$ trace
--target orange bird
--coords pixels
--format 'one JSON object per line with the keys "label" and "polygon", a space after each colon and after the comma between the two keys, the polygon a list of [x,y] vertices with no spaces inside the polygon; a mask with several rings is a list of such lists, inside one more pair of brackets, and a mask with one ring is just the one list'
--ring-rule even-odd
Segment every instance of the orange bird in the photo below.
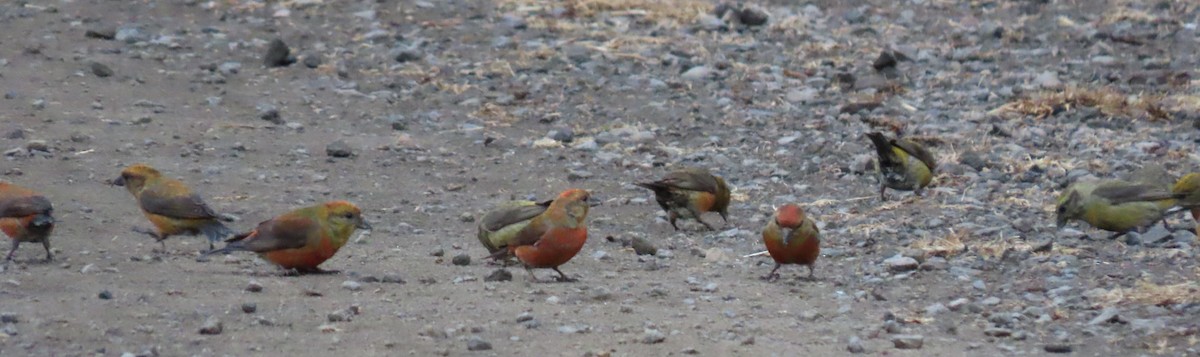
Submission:
{"label": "orange bird", "polygon": [[552,269],[559,274],[558,281],[575,281],[557,268],[570,260],[581,250],[587,239],[587,228],[585,222],[589,207],[588,200],[591,194],[581,189],[568,189],[560,194],[543,213],[535,217],[519,232],[510,240],[506,250],[502,250],[489,257],[495,259],[511,255],[516,256],[524,265],[531,281],[538,281],[532,268]]}
{"label": "orange bird", "polygon": [[765,280],[773,280],[779,277],[778,271],[783,264],[796,264],[809,266],[809,279],[814,278],[814,267],[820,251],[820,245],[819,230],[811,219],[807,218],[804,211],[798,205],[788,204],[778,208],[774,217],[763,230],[763,241],[770,255],[776,262],[774,269],[767,275],[761,278]]}
{"label": "orange bird", "polygon": [[727,212],[730,201],[730,192],[726,183],[722,178],[712,175],[709,171],[698,168],[684,168],[670,173],[658,181],[641,183],[635,183],[635,185],[652,190],[660,207],[668,213],[669,221],[676,231],[680,228],[676,225],[677,218],[690,218],[696,220],[711,230],[716,229],[700,218],[704,212],[717,212],[727,223]]}
{"label": "orange bird", "polygon": [[21,242],[41,242],[46,252],[46,261],[52,260],[53,256],[50,250],[49,237],[54,227],[55,220],[52,216],[53,209],[48,199],[29,189],[8,183],[0,182],[0,231],[2,231],[12,239],[12,247],[5,260],[11,261]]}
{"label": "orange bird", "polygon": [[331,273],[337,271],[324,271],[317,267],[331,257],[349,240],[356,228],[371,229],[370,225],[362,218],[360,209],[353,204],[345,201],[331,201],[311,206],[297,209],[261,223],[252,231],[240,234],[228,239],[225,247],[204,253],[201,260],[212,254],[224,254],[236,251],[249,251],[257,253],[264,259],[286,269],[294,269],[301,273]]}
{"label": "orange bird", "polygon": [[134,196],[147,219],[157,228],[157,232],[135,227],[134,231],[152,236],[165,247],[165,239],[172,235],[190,235],[205,234],[212,250],[214,243],[234,233],[219,220],[230,220],[219,215],[181,181],[165,177],[157,170],[145,164],[135,164],[124,169],[121,174],[112,184],[118,186],[124,186]]}

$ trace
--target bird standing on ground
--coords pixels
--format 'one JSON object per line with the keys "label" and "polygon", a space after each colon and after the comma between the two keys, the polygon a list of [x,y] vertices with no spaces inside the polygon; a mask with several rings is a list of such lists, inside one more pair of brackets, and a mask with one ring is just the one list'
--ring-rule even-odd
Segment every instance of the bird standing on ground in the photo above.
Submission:
{"label": "bird standing on ground", "polygon": [[532,268],[551,269],[559,274],[558,281],[574,281],[558,268],[573,258],[581,250],[587,239],[586,219],[589,208],[588,200],[591,194],[581,189],[567,189],[551,202],[544,212],[536,216],[509,241],[506,250],[500,250],[488,257],[495,259],[510,255],[515,256],[525,267],[531,281],[537,281]]}
{"label": "bird standing on ground", "polygon": [[676,222],[678,218],[687,218],[694,219],[712,231],[716,229],[701,219],[701,215],[706,212],[717,212],[727,223],[728,209],[730,201],[730,191],[725,181],[706,170],[698,168],[685,168],[670,172],[663,178],[654,182],[635,183],[635,185],[649,189],[653,191],[657,202],[662,209],[667,212],[669,221],[675,230],[679,229]]}
{"label": "bird standing on ground", "polygon": [[546,211],[552,201],[539,202],[522,200],[505,203],[488,212],[479,220],[477,238],[492,255],[499,251],[506,250],[512,239],[528,225],[532,219]]}
{"label": "bird standing on ground", "polygon": [[135,227],[133,231],[153,236],[165,248],[165,240],[172,235],[192,235],[203,234],[207,237],[211,250],[215,243],[234,233],[220,221],[229,219],[220,216],[186,185],[181,181],[163,176],[159,171],[145,164],[134,164],[124,169],[119,177],[111,183],[117,186],[124,186],[134,196],[147,219],[157,228],[157,232]]}
{"label": "bird standing on ground", "polygon": [[12,247],[5,260],[11,261],[21,242],[41,242],[46,252],[45,260],[49,261],[53,259],[49,242],[49,237],[53,230],[55,221],[52,215],[53,209],[48,199],[32,190],[5,182],[0,182],[0,230],[10,237],[12,241]]}
{"label": "bird standing on ground", "polygon": [[912,191],[919,196],[924,188],[931,183],[936,165],[936,161],[931,153],[921,145],[906,139],[889,139],[879,132],[873,132],[866,134],[876,148],[878,158],[876,164],[876,169],[880,177],[880,192],[881,200],[886,200],[885,188],[891,188],[895,190]]}
{"label": "bird standing on ground", "polygon": [[1140,184],[1116,180],[1078,182],[1071,185],[1060,195],[1056,209],[1056,221],[1060,228],[1073,219],[1086,222],[1094,227],[1116,233],[1108,238],[1114,239],[1131,231],[1143,229],[1163,219],[1164,214],[1178,202],[1169,191],[1156,185]]}
{"label": "bird standing on ground", "polygon": [[795,264],[808,266],[809,271],[808,278],[813,280],[814,276],[815,263],[820,253],[820,242],[819,231],[814,222],[807,217],[803,209],[793,204],[787,204],[778,208],[774,216],[764,229],[762,233],[763,241],[771,257],[776,263],[771,272],[761,278],[769,281],[779,278],[778,270],[785,264]]}
{"label": "bird standing on ground", "polygon": [[204,253],[202,259],[213,254],[224,254],[236,251],[248,251],[258,253],[260,257],[285,269],[293,269],[301,273],[328,273],[337,272],[321,270],[318,266],[333,256],[345,244],[356,229],[369,229],[373,228],[361,217],[361,210],[353,204],[345,201],[331,201],[324,203],[297,209],[260,223],[253,231],[240,234],[228,239],[225,247]]}

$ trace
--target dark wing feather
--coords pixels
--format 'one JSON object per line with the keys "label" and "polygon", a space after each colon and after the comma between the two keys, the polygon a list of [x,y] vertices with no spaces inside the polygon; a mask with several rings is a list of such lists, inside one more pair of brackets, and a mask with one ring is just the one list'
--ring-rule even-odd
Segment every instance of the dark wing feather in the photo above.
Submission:
{"label": "dark wing feather", "polygon": [[713,193],[716,193],[718,189],[718,184],[714,176],[706,170],[700,169],[684,169],[671,172],[657,183],[680,189]]}
{"label": "dark wing feather", "polygon": [[251,234],[245,236],[253,236],[249,239],[242,239],[238,241],[242,248],[250,251],[261,252],[299,248],[305,246],[310,234],[319,229],[319,225],[310,218],[299,216],[285,215],[260,223]]}
{"label": "dark wing feather", "polygon": [[201,219],[216,218],[217,214],[196,194],[191,192],[180,183],[168,181],[158,185],[149,186],[140,194],[139,203],[144,210],[150,213],[168,217],[186,219]]}
{"label": "dark wing feather", "polygon": [[0,201],[0,217],[23,217],[46,212],[52,209],[50,201],[44,197],[35,195]]}
{"label": "dark wing feather", "polygon": [[1099,185],[1092,192],[1093,195],[1106,199],[1114,204],[1118,204],[1131,202],[1152,201],[1175,198],[1173,194],[1164,188],[1155,185],[1139,184],[1132,184],[1120,182]]}
{"label": "dark wing feather", "polygon": [[931,152],[924,148],[924,147],[910,141],[900,139],[902,140],[892,140],[892,144],[914,157],[921,161],[932,170],[936,168],[936,161]]}
{"label": "dark wing feather", "polygon": [[546,201],[530,205],[512,206],[499,208],[488,213],[481,219],[481,226],[488,231],[496,231],[510,225],[531,219],[542,213],[548,208],[550,201]]}

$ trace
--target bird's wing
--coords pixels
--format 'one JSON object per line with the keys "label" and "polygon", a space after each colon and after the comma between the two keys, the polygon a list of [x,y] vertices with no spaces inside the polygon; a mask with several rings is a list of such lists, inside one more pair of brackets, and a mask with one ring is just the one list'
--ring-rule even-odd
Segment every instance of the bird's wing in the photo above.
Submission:
{"label": "bird's wing", "polygon": [[699,191],[712,193],[716,193],[718,189],[718,184],[714,176],[706,171],[698,169],[686,169],[671,172],[661,180],[659,182],[665,185],[676,188],[693,191]]}
{"label": "bird's wing", "polygon": [[139,203],[144,210],[150,213],[173,218],[194,219],[216,218],[217,216],[214,210],[207,205],[198,195],[192,192],[179,182],[168,181],[160,184],[147,186],[139,198]]}
{"label": "bird's wing", "polygon": [[44,197],[39,195],[34,195],[7,199],[0,199],[0,217],[22,217],[42,213],[52,209],[50,201]]}
{"label": "bird's wing", "polygon": [[262,252],[299,248],[305,246],[308,242],[310,235],[319,231],[319,223],[312,219],[304,216],[286,214],[260,223],[248,237],[240,242],[247,251]]}
{"label": "bird's wing", "polygon": [[550,201],[537,203],[531,202],[507,205],[499,208],[488,213],[482,218],[480,224],[485,230],[494,232],[507,226],[531,219],[542,213],[548,208]]}
{"label": "bird's wing", "polygon": [[1174,198],[1172,193],[1164,188],[1155,185],[1141,184],[1132,184],[1121,182],[1098,185],[1091,193],[1096,196],[1105,199],[1115,204],[1134,202],[1155,201],[1160,200]]}
{"label": "bird's wing", "polygon": [[902,139],[892,140],[892,144],[919,160],[932,170],[936,167],[936,161],[932,153],[920,145],[908,140]]}

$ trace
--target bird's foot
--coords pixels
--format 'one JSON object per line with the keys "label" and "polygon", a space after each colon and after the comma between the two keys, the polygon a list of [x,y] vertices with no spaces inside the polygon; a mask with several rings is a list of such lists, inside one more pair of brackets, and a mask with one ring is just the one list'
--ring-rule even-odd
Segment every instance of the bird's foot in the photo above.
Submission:
{"label": "bird's foot", "polygon": [[577,279],[564,276],[560,276],[554,278],[556,282],[576,282],[579,280]]}
{"label": "bird's foot", "polygon": [[760,277],[761,280],[769,282],[773,282],[777,280],[779,278],[779,274],[777,273],[771,273]]}

